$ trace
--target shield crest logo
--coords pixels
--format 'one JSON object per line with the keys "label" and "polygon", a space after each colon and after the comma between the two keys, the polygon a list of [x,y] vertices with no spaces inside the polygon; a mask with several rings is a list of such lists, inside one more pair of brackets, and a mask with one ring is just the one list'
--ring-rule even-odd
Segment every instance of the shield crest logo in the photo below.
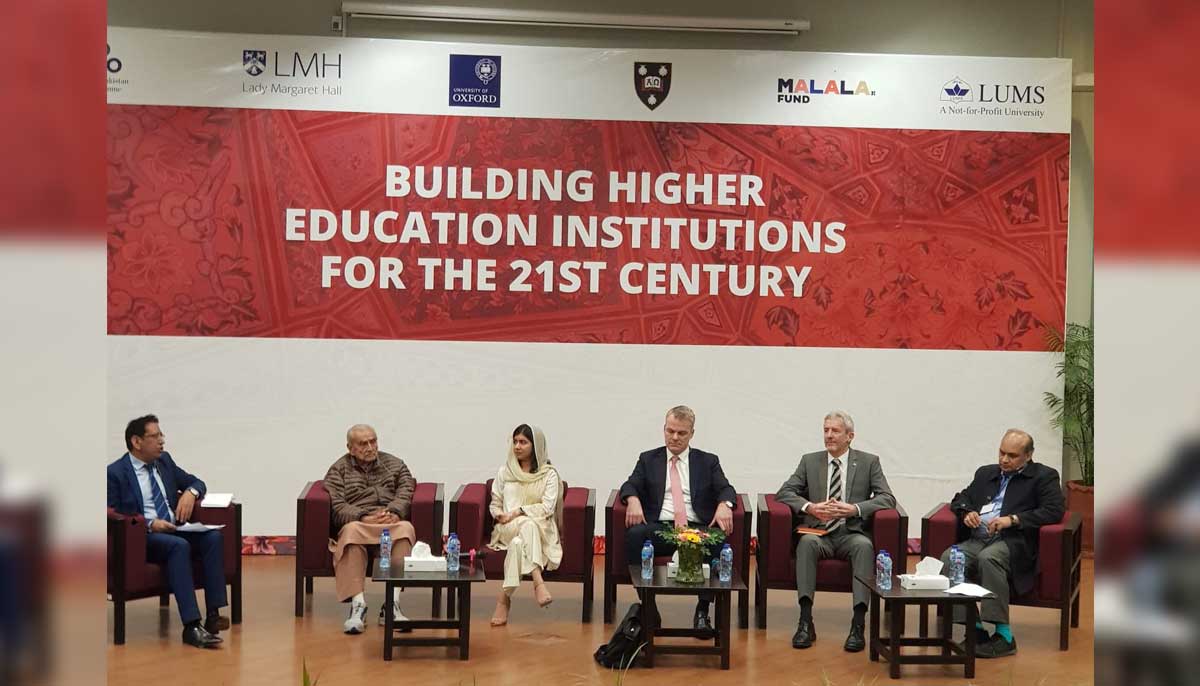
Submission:
{"label": "shield crest logo", "polygon": [[634,79],[635,91],[638,97],[648,109],[654,110],[665,101],[669,94],[672,74],[672,63],[657,63],[635,62],[634,69]]}
{"label": "shield crest logo", "polygon": [[267,54],[265,50],[243,50],[243,65],[246,72],[252,76],[257,76],[264,72],[267,58]]}

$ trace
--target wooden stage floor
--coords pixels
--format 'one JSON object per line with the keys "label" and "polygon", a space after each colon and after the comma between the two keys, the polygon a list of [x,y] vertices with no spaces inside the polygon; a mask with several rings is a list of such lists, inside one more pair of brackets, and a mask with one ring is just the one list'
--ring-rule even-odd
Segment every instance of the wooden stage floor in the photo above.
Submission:
{"label": "wooden stage floor", "polygon": [[[175,604],[163,612],[153,598],[127,605],[127,645],[113,646],[111,603],[108,612],[107,679],[110,684],[300,685],[302,661],[323,686],[379,684],[551,685],[616,684],[615,674],[595,664],[591,656],[597,646],[606,641],[614,626],[601,623],[602,557],[597,557],[594,617],[592,625],[579,622],[581,587],[576,584],[550,584],[555,601],[547,610],[536,607],[528,583],[516,594],[508,627],[489,627],[499,581],[474,586],[470,661],[458,661],[456,649],[433,647],[399,649],[391,663],[382,661],[382,628],[375,623],[384,592],[368,583],[368,628],[363,635],[347,636],[340,631],[349,607],[333,599],[333,579],[317,579],[303,619],[293,615],[294,557],[247,556],[244,560],[244,623],[222,634],[226,642],[219,651],[203,651],[184,645]],[[819,642],[807,651],[793,650],[789,644],[799,614],[793,592],[769,591],[768,630],[733,630],[732,670],[720,672],[717,657],[660,656],[654,670],[631,669],[625,682],[629,686],[658,684],[668,680],[683,684],[855,685],[860,684],[964,684],[961,667],[905,666],[902,680],[888,679],[885,663],[870,663],[866,651],[854,655],[842,651],[850,614],[848,594],[818,593],[813,613]],[[1013,625],[1020,652],[1002,660],[978,660],[975,684],[1089,684],[1093,683],[1092,561],[1085,560],[1080,627],[1071,631],[1071,650],[1057,651],[1058,612],[1024,607],[1013,608]],[[694,605],[684,598],[663,598],[659,604],[667,624],[689,624]],[[425,589],[404,592],[402,608],[411,619],[429,617],[431,593]],[[621,586],[618,593],[618,619],[635,597],[631,587]],[[915,630],[916,613],[909,613],[908,625]]]}

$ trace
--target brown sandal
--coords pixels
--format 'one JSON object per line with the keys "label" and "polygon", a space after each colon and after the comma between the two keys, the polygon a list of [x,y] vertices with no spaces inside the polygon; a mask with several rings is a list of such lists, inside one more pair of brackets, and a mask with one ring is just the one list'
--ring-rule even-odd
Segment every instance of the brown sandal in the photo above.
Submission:
{"label": "brown sandal", "polygon": [[[506,594],[501,594],[502,601],[498,601],[496,610],[489,623],[493,627],[506,626],[508,618],[508,612],[511,607],[511,598]],[[499,615],[502,607],[504,612],[502,617]]]}
{"label": "brown sandal", "polygon": [[[539,606],[543,608],[548,607],[553,602],[553,598],[547,590],[544,582],[534,584],[535,595]],[[544,600],[542,595],[544,592]]]}

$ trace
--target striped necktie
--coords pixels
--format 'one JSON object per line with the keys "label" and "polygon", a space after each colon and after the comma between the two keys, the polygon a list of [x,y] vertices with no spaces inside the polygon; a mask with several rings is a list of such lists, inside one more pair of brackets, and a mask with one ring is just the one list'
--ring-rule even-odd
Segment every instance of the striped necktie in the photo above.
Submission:
{"label": "striped necktie", "polygon": [[[840,459],[834,458],[831,462],[831,471],[829,493],[829,499],[838,501],[842,500],[842,481],[841,474]],[[825,523],[825,528],[831,531],[845,520],[838,518]]]}
{"label": "striped necktie", "polygon": [[158,484],[158,479],[156,478],[157,470],[156,465],[147,465],[146,468],[150,478],[150,484],[153,502],[158,518],[169,522],[173,521],[171,512],[163,493]]}

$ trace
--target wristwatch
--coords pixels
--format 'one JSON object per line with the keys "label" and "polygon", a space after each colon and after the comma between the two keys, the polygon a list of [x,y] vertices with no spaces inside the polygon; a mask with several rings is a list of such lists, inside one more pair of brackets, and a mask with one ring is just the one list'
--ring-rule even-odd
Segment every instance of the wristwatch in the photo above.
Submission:
{"label": "wristwatch", "polygon": [[190,486],[187,490],[191,492],[195,497],[199,497],[200,495],[199,491],[195,488]]}
{"label": "wristwatch", "polygon": [[724,505],[725,503],[731,510],[735,508],[735,503],[731,501],[724,501]]}

